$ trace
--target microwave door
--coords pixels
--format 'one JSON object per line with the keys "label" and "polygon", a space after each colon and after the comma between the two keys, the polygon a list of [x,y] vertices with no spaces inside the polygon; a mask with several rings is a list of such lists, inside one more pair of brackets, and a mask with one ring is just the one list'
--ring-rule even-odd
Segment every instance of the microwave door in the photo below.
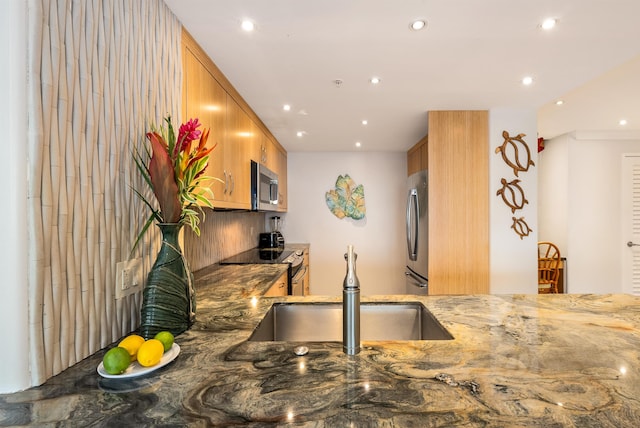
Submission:
{"label": "microwave door", "polygon": [[279,190],[278,189],[278,178],[277,174],[260,164],[252,160],[251,163],[251,204],[252,210],[261,211],[273,211],[277,207]]}
{"label": "microwave door", "polygon": [[271,180],[271,182],[269,186],[269,203],[275,205],[279,204],[278,203],[278,181],[276,180]]}

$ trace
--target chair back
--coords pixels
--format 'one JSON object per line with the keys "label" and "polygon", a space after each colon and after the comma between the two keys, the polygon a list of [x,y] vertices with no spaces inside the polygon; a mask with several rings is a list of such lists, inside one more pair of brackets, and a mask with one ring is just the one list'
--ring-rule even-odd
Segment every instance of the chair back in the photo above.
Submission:
{"label": "chair back", "polygon": [[539,293],[558,293],[558,289],[559,269],[561,261],[560,251],[556,245],[550,242],[543,241],[538,243],[538,289]]}

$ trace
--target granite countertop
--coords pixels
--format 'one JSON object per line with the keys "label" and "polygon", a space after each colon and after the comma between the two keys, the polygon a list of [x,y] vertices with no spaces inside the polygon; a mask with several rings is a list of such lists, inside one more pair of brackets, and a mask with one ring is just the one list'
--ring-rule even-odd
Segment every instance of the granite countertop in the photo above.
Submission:
{"label": "granite countertop", "polygon": [[28,425],[85,426],[196,426],[229,425],[258,426],[281,425],[325,427],[352,426],[493,426],[640,427],[640,298],[627,295],[539,295],[405,296],[363,297],[363,301],[405,300],[422,302],[456,338],[449,341],[365,342],[358,356],[344,355],[341,343],[308,343],[309,353],[303,357],[293,354],[294,343],[245,341],[274,301],[339,301],[338,297],[299,297],[265,298],[259,297],[283,271],[279,265],[212,266],[197,273],[197,321],[193,328],[175,339],[182,351],[174,362],[144,377],[131,379],[102,379],[95,371],[105,351],[98,352],[36,388],[13,394],[0,395],[0,426]]}

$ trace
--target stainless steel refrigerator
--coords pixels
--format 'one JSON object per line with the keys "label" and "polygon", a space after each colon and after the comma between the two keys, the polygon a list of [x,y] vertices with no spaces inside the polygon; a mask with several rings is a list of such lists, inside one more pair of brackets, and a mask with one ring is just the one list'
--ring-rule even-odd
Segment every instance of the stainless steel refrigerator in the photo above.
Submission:
{"label": "stainless steel refrigerator", "polygon": [[411,175],[408,179],[408,188],[406,212],[407,261],[405,274],[406,278],[406,290],[407,294],[413,294],[424,295],[428,294],[428,214],[427,197],[428,195],[427,170],[422,170]]}

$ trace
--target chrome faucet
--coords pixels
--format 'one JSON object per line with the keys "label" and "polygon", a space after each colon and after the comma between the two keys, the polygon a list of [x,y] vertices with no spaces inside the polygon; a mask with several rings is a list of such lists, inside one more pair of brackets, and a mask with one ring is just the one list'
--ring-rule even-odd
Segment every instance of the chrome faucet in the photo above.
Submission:
{"label": "chrome faucet", "polygon": [[343,352],[349,355],[354,355],[360,352],[360,285],[356,273],[355,263],[357,258],[352,245],[348,245],[347,252],[344,256],[347,263],[347,270],[343,285]]}

